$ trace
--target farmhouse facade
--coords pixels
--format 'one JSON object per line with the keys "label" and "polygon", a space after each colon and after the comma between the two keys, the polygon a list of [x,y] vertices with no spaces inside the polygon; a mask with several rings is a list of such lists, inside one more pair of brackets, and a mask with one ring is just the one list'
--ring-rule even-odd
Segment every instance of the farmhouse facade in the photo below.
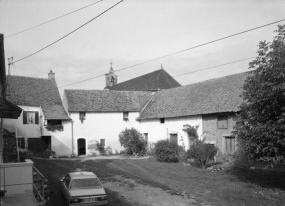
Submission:
{"label": "farmhouse facade", "polygon": [[[33,152],[38,154],[42,153],[46,150],[51,150],[55,151],[57,155],[70,154],[72,153],[72,143],[70,139],[71,135],[71,121],[63,107],[56,83],[55,79],[55,75],[51,70],[47,79],[8,75],[7,80],[10,86],[8,100],[15,104],[23,110],[21,116],[17,119],[5,119],[3,127],[16,136],[19,148],[26,149],[26,148]],[[56,129],[46,130],[49,128],[58,128]]]}

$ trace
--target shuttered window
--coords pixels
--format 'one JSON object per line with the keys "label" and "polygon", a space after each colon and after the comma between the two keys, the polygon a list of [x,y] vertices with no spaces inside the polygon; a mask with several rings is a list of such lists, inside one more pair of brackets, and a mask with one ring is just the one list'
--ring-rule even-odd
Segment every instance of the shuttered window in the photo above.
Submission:
{"label": "shuttered window", "polygon": [[218,116],[217,127],[219,129],[227,129],[228,127],[228,116],[224,115],[222,116]]}
{"label": "shuttered window", "polygon": [[227,137],[225,137],[226,148],[224,149],[226,149],[226,153],[231,154],[233,154],[235,151],[235,137],[231,136]]}
{"label": "shuttered window", "polygon": [[23,114],[23,124],[39,124],[39,112],[35,111],[24,111]]}
{"label": "shuttered window", "polygon": [[123,112],[123,119],[124,121],[128,121],[129,117],[129,113],[127,112]]}
{"label": "shuttered window", "polygon": [[178,138],[177,134],[170,134],[170,142],[174,142],[174,143],[178,144]]}

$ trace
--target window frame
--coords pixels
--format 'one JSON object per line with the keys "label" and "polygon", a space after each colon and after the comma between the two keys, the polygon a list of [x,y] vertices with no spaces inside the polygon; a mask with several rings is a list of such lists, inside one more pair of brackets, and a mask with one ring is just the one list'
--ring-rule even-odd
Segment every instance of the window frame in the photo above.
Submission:
{"label": "window frame", "polygon": [[[228,115],[220,115],[218,116],[217,117],[217,129],[227,129],[229,128],[228,123]],[[223,122],[224,121],[226,122]]]}
{"label": "window frame", "polygon": [[[234,154],[236,151],[236,140],[235,136],[225,136],[225,153],[228,154]],[[228,141],[231,140],[229,146],[230,144],[230,148],[228,150]]]}
{"label": "window frame", "polygon": [[[104,139],[100,139],[100,145],[104,147],[105,147],[106,143],[106,140]],[[103,144],[102,145],[102,143],[103,143]]]}
{"label": "window frame", "polygon": [[[23,124],[39,124],[39,112],[37,111],[23,111]],[[30,117],[30,114],[33,114],[33,123],[31,120],[29,117]]]}
{"label": "window frame", "polygon": [[143,133],[144,137],[146,143],[148,143],[148,133]]}
{"label": "window frame", "polygon": [[[170,133],[169,136],[169,141],[171,142],[175,142],[178,146],[178,133]],[[173,141],[171,138],[174,134],[176,138],[176,141]]]}

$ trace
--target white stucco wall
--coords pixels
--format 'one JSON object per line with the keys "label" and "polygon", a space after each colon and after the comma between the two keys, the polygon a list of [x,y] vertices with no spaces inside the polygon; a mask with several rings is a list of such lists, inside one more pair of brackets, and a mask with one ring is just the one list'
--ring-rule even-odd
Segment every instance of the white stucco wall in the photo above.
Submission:
{"label": "white stucco wall", "polygon": [[17,119],[4,119],[4,123],[3,127],[6,129],[11,132],[16,132],[14,133],[18,136],[25,137],[40,137],[41,135],[41,121],[43,114],[40,107],[30,106],[26,106],[18,105],[19,107],[23,109],[23,111],[36,111],[39,112],[39,124],[23,124],[23,112],[22,112],[20,117]]}
{"label": "white stucco wall", "polygon": [[84,138],[86,141],[86,154],[89,155],[95,150],[90,148],[90,146],[95,144],[95,140],[96,141],[100,142],[100,139],[105,139],[105,147],[111,146],[113,154],[117,150],[118,152],[124,149],[124,148],[120,146],[118,134],[126,128],[130,128],[133,127],[137,129],[139,128],[139,122],[135,120],[139,116],[139,112],[129,112],[129,121],[123,121],[123,112],[106,112],[102,113],[90,112],[86,112],[85,120],[81,123],[79,116],[79,112],[71,112],[70,117],[73,121],[74,143],[74,150],[76,155],[78,151],[77,142],[78,138]]}
{"label": "white stucco wall", "polygon": [[26,106],[18,105],[20,107],[25,111],[35,111],[39,112],[39,124],[23,124],[23,111],[18,119],[4,119],[4,128],[10,131],[15,133],[17,137],[25,137],[25,144],[28,148],[28,143],[27,138],[41,138],[41,136],[51,136],[51,149],[56,152],[56,155],[72,155],[72,126],[71,121],[62,120],[62,124],[65,130],[61,131],[51,132],[46,130],[44,124],[44,114],[41,107]]}
{"label": "white stucco wall", "polygon": [[45,136],[51,136],[51,148],[54,152],[55,150],[56,155],[67,155],[69,156],[73,154],[72,149],[72,125],[71,121],[67,120],[62,120],[62,125],[64,129],[63,131],[54,131],[56,132],[47,131],[45,128],[45,126],[42,126],[42,135]]}
{"label": "white stucco wall", "polygon": [[182,130],[183,126],[183,125],[188,124],[192,126],[199,126],[197,131],[200,138],[201,136],[202,138],[202,118],[201,114],[196,116],[181,117],[173,118],[165,118],[165,122],[164,123],[160,123],[160,119],[156,119],[142,120],[140,122],[140,126],[139,128],[141,133],[148,133],[148,141],[151,142],[156,142],[160,140],[169,138],[169,134],[177,134],[178,138],[178,144],[182,146],[184,141],[185,149],[189,149],[189,141],[187,135],[187,133]]}

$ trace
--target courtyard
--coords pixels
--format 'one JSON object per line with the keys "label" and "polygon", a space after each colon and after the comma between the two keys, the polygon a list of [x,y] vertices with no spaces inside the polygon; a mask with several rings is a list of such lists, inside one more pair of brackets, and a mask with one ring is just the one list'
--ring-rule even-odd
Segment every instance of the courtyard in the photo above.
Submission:
{"label": "courtyard", "polygon": [[212,172],[207,170],[202,170],[191,166],[178,163],[173,164],[160,163],[151,158],[149,159],[96,159],[92,160],[80,159],[33,159],[35,165],[43,174],[48,180],[48,185],[55,192],[47,203],[48,206],[57,206],[65,205],[66,201],[60,191],[60,179],[66,174],[79,168],[88,171],[95,172],[103,184],[107,192],[109,200],[109,205],[124,206],[142,206],[195,205],[231,206],[274,205],[284,205],[285,199],[285,173],[243,169],[231,169]]}

